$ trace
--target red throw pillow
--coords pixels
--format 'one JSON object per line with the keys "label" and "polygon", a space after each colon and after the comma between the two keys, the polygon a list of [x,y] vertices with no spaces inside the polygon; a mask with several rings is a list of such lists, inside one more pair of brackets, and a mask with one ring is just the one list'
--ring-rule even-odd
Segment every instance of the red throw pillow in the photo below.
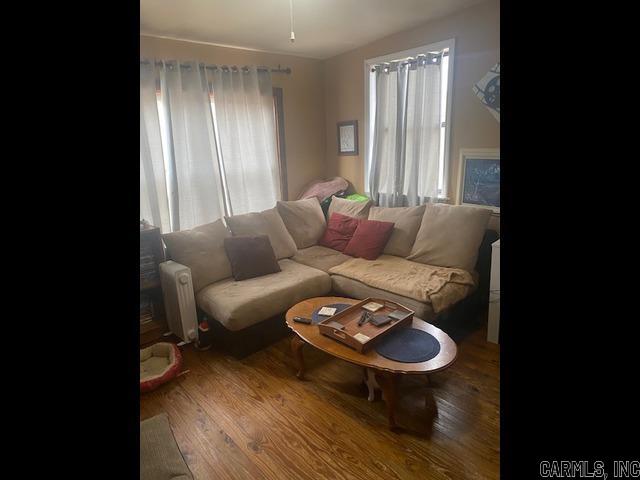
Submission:
{"label": "red throw pillow", "polygon": [[394,223],[374,220],[360,220],[356,230],[346,247],[343,253],[351,256],[364,258],[370,260],[375,260],[381,255],[390,237],[394,227]]}
{"label": "red throw pillow", "polygon": [[322,237],[318,243],[323,246],[337,250],[342,252],[350,241],[358,225],[359,220],[348,216],[337,213],[332,213],[327,225],[327,227]]}

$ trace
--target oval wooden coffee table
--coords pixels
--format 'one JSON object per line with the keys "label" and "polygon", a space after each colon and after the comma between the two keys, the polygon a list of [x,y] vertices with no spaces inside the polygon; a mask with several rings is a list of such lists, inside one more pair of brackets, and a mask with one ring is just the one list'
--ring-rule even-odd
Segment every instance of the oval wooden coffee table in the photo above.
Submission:
{"label": "oval wooden coffee table", "polygon": [[288,326],[295,334],[291,341],[291,348],[298,367],[297,377],[301,379],[304,374],[304,366],[302,348],[305,344],[309,344],[333,356],[354,364],[364,367],[368,373],[368,379],[367,383],[371,392],[373,377],[382,389],[387,406],[389,425],[390,429],[395,427],[395,410],[397,403],[397,383],[400,375],[425,375],[445,369],[455,361],[457,354],[457,348],[455,342],[442,330],[420,319],[414,317],[412,327],[427,332],[435,337],[440,342],[440,352],[433,358],[425,362],[413,363],[407,363],[391,360],[380,355],[373,348],[364,353],[360,353],[353,349],[339,342],[320,333],[317,325],[310,325],[292,321],[295,316],[310,318],[314,310],[322,306],[335,303],[343,303],[354,304],[361,300],[340,297],[316,297],[301,302],[289,309],[286,314],[286,322]]}

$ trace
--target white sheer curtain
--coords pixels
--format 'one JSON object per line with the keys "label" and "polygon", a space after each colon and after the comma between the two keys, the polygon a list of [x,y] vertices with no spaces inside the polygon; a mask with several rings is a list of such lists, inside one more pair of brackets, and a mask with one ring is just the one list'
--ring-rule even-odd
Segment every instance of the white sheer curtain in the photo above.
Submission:
{"label": "white sheer curtain", "polygon": [[162,231],[170,231],[170,218],[166,182],[159,117],[156,101],[156,82],[158,71],[153,63],[141,64],[140,63],[140,218],[148,221],[153,225],[161,227]]}
{"label": "white sheer curtain", "polygon": [[216,69],[204,68],[196,62],[163,62],[147,61],[140,64],[140,198],[141,217],[162,228],[163,232],[187,229],[216,220],[224,215],[238,214],[271,208],[280,197],[280,175],[277,154],[275,118],[271,77],[268,69],[252,67],[242,69],[221,67]]}
{"label": "white sheer curtain", "polygon": [[268,70],[249,67],[248,69],[220,68],[206,74],[212,79],[216,122],[218,131],[224,176],[230,203],[229,213],[234,215],[271,208],[280,197],[280,178],[277,157],[276,135],[271,75]]}
{"label": "white sheer curtain", "polygon": [[435,57],[437,64],[423,56],[419,62],[417,68],[409,73],[407,113],[407,129],[405,163],[404,193],[410,206],[425,203],[438,197],[438,182],[441,141],[441,85],[442,77],[440,57]]}
{"label": "white sheer curtain", "polygon": [[172,230],[187,229],[219,219],[224,213],[223,190],[212,117],[206,71],[200,68],[196,62],[167,63],[161,71],[161,97],[168,121],[169,152],[165,152],[167,160],[167,168],[173,181],[170,187],[173,199],[172,207]]}
{"label": "white sheer curtain", "polygon": [[375,91],[374,126],[372,141],[369,178],[369,191],[374,201],[383,206],[412,206],[421,204],[437,198],[440,146],[441,56],[420,56],[411,63],[405,61],[377,66],[374,79]]}

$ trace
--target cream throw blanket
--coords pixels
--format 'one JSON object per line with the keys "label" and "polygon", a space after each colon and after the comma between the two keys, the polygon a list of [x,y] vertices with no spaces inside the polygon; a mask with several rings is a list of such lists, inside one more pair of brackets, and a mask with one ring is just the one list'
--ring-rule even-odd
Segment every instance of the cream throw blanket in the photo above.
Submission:
{"label": "cream throw blanket", "polygon": [[328,273],[339,275],[359,281],[369,286],[387,291],[426,303],[430,303],[435,313],[439,313],[451,305],[464,298],[475,289],[475,282],[473,277],[469,272],[459,269],[433,266],[410,261],[400,257],[388,255],[381,255],[377,260],[368,260],[360,258],[354,258],[347,261],[330,269]]}

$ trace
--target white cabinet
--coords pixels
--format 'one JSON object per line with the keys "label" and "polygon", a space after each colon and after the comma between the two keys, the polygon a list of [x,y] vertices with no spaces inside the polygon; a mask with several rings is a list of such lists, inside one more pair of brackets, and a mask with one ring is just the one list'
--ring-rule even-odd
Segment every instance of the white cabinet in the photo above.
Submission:
{"label": "white cabinet", "polygon": [[500,241],[499,239],[492,244],[492,255],[490,281],[489,301],[488,324],[488,328],[487,339],[489,342],[498,343],[499,339],[500,307]]}

